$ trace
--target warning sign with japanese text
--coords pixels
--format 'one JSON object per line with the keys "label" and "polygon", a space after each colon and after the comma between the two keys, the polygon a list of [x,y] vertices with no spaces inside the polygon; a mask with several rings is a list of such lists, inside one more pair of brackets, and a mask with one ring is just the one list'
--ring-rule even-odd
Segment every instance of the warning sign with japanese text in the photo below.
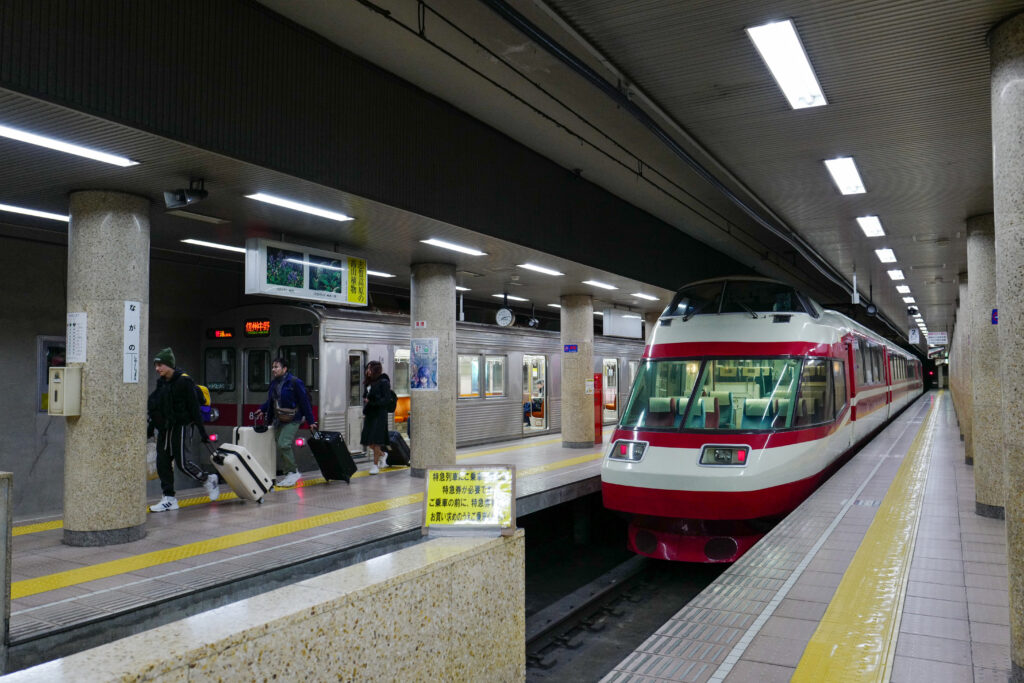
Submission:
{"label": "warning sign with japanese text", "polygon": [[513,533],[515,528],[515,465],[486,466],[443,469],[428,469],[426,473],[426,494],[424,504],[424,533],[456,534],[475,533]]}

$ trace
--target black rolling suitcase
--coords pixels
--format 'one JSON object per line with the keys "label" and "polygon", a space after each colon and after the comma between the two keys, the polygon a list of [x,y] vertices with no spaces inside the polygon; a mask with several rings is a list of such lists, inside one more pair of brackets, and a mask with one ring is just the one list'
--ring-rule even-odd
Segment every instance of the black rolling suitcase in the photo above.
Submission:
{"label": "black rolling suitcase", "polygon": [[409,447],[401,434],[396,431],[389,431],[389,442],[386,451],[386,461],[388,466],[409,466],[411,456]]}
{"label": "black rolling suitcase", "polygon": [[348,483],[353,473],[358,470],[348,450],[344,440],[339,432],[313,431],[308,443],[322,473],[326,480],[342,480]]}

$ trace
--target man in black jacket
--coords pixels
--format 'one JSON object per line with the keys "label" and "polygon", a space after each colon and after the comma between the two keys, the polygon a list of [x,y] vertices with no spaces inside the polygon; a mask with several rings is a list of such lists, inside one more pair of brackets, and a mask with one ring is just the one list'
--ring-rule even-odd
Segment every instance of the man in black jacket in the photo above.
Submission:
{"label": "man in black jacket", "polygon": [[219,498],[218,475],[203,471],[190,457],[197,427],[204,440],[209,439],[202,422],[202,418],[193,380],[180,369],[176,368],[173,351],[167,347],[158,353],[154,359],[155,369],[159,376],[156,388],[147,401],[151,424],[156,429],[157,453],[157,468],[163,492],[163,500],[149,507],[153,513],[179,509],[175,494],[172,461],[176,462],[180,470],[205,486],[211,501]]}

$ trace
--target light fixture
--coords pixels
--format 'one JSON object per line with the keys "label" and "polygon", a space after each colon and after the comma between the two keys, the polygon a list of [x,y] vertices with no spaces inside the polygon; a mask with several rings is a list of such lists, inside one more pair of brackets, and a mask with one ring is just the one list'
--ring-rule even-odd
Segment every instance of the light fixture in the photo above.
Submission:
{"label": "light fixture", "polygon": [[824,162],[838,190],[844,195],[864,193],[866,191],[855,164],[852,157],[841,157],[836,159],[825,160]]}
{"label": "light fixture", "polygon": [[642,319],[642,316],[635,314],[625,314],[621,317],[624,319]]}
{"label": "light fixture", "polygon": [[518,267],[553,276],[562,276],[565,274],[558,271],[529,263],[518,264]]}
{"label": "light fixture", "polygon": [[122,167],[137,165],[139,162],[123,157],[102,152],[77,145],[38,135],[6,126],[0,124],[0,136],[19,141],[87,158]]}
{"label": "light fixture", "polygon": [[366,272],[368,276],[373,276],[385,278],[393,278],[397,276],[389,273],[377,271],[367,270]]}
{"label": "light fixture", "polygon": [[903,302],[906,303],[911,304],[916,303],[915,298],[911,296],[906,296],[908,297],[903,297]]}
{"label": "light fixture", "polygon": [[528,301],[528,299],[520,297],[510,295],[502,294],[494,294],[491,296],[504,299],[506,298],[509,300],[523,302]]}
{"label": "light fixture", "polygon": [[900,285],[896,287],[896,291],[901,294],[909,294],[911,291],[910,287],[906,285]]}
{"label": "light fixture", "polygon": [[561,304],[549,303],[548,306],[560,309],[561,308]]}
{"label": "light fixture", "polygon": [[886,248],[881,249],[876,249],[875,252],[877,256],[882,263],[893,263],[897,260],[895,255],[892,249]]}
{"label": "light fixture", "polygon": [[605,314],[601,311],[594,311],[594,315],[601,316],[602,316]]}
{"label": "light fixture", "polygon": [[238,247],[222,244],[193,239],[180,240],[184,243],[200,246],[219,249],[241,253],[246,253],[246,249],[243,247]]}
{"label": "light fixture", "polygon": [[353,220],[353,218],[345,214],[298,202],[268,194],[260,192],[252,194],[245,195],[245,197],[270,204],[321,217],[341,222]]}
{"label": "light fixture", "polygon": [[432,238],[425,240],[421,240],[421,242],[427,244],[475,256],[483,256],[487,255],[486,253],[473,248],[467,247],[442,240]]}
{"label": "light fixture", "polygon": [[40,211],[11,205],[0,204],[0,211],[14,213],[47,219],[64,222],[69,222],[69,216]]}
{"label": "light fixture", "polygon": [[655,301],[659,298],[657,297],[642,293],[633,293],[631,296],[646,300]]}
{"label": "light fixture", "polygon": [[895,281],[899,281],[905,279],[903,272],[899,269],[894,269],[892,270],[888,270],[887,272],[890,278]]}
{"label": "light fixture", "polygon": [[786,20],[745,29],[748,35],[793,109],[799,109],[826,105],[827,103],[792,21]]}
{"label": "light fixture", "polygon": [[456,286],[455,289],[462,292],[471,291],[471,289],[466,287],[460,286]]}
{"label": "light fixture", "polygon": [[884,236],[886,234],[877,216],[862,216],[856,218],[856,219],[864,234],[868,237]]}
{"label": "light fixture", "polygon": [[592,280],[582,281],[583,285],[584,284],[604,289],[611,290],[616,290],[619,288],[612,285]]}

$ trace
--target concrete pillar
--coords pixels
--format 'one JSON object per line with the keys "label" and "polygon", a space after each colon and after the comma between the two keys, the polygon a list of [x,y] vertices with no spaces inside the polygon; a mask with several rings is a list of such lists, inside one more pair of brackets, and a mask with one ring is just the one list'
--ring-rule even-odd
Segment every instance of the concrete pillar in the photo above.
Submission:
{"label": "concrete pillar", "polygon": [[944,388],[945,384],[945,366],[941,365],[937,365],[937,383],[936,385],[938,389]]}
{"label": "concrete pillar", "polygon": [[971,400],[976,513],[983,516],[1002,519],[1004,494],[1003,485],[1003,439],[1000,353],[997,326],[991,324],[991,310],[996,307],[996,290],[994,226],[992,213],[967,219],[967,256],[969,279],[969,301],[961,307],[970,330]]}
{"label": "concrete pillar", "polygon": [[973,430],[973,412],[971,348],[972,327],[970,323],[969,307],[969,284],[966,277],[962,273],[959,279],[959,297],[960,303],[958,320],[960,321],[961,339],[961,363],[962,371],[960,380],[961,390],[960,404],[961,408],[960,421],[960,428],[965,450],[965,464],[973,465],[974,461]]}
{"label": "concrete pillar", "polygon": [[[410,372],[411,377],[421,363],[432,365],[427,349],[436,348],[436,388],[412,389],[410,407],[415,433],[411,446],[410,475],[423,478],[427,468],[453,466],[456,462],[456,433],[455,426],[457,390],[455,265],[449,264],[425,263],[412,266],[411,289],[411,334],[412,342]],[[416,340],[424,340],[418,349]],[[429,367],[429,374],[434,375],[434,369]]]}
{"label": "concrete pillar", "polygon": [[[587,380],[593,380],[593,344],[594,338],[593,301],[591,295],[562,295],[561,300],[561,340],[564,348],[561,356],[562,434],[562,446],[568,448],[593,448],[595,432],[594,423],[594,395],[587,392]],[[568,353],[564,352],[565,345],[575,346],[577,351]]]}
{"label": "concrete pillar", "polygon": [[1020,401],[1017,379],[1024,370],[1024,323],[1024,195],[1020,192],[1024,182],[1024,34],[1024,14],[1019,14],[1000,24],[990,32],[992,116],[993,181],[996,257],[996,299],[999,311],[998,337],[1001,356],[1001,374],[1010,379],[1002,385],[1003,447],[1005,455],[1005,490],[1014,493],[1004,500],[1007,538],[1011,661],[1011,681],[1024,682],[1024,494],[1024,447],[1019,438],[1021,426],[1024,422],[1024,401]]}
{"label": "concrete pillar", "polygon": [[0,673],[7,673],[8,659],[8,647],[10,627],[10,602],[11,580],[13,546],[12,529],[13,491],[13,474],[9,472],[0,472],[0,537],[3,541],[0,559],[0,571],[4,572],[0,580],[0,586],[2,606],[0,606],[3,629],[0,635]]}
{"label": "concrete pillar", "polygon": [[[63,543],[78,546],[97,546],[135,541],[145,536],[146,504],[146,478],[145,451],[149,361],[148,339],[150,230],[147,199],[117,192],[87,191],[71,193],[68,250],[67,313],[86,313],[86,362],[74,363],[69,339],[68,364],[82,366],[81,416],[66,418]],[[126,302],[138,303],[137,377],[132,382],[125,376]]]}

